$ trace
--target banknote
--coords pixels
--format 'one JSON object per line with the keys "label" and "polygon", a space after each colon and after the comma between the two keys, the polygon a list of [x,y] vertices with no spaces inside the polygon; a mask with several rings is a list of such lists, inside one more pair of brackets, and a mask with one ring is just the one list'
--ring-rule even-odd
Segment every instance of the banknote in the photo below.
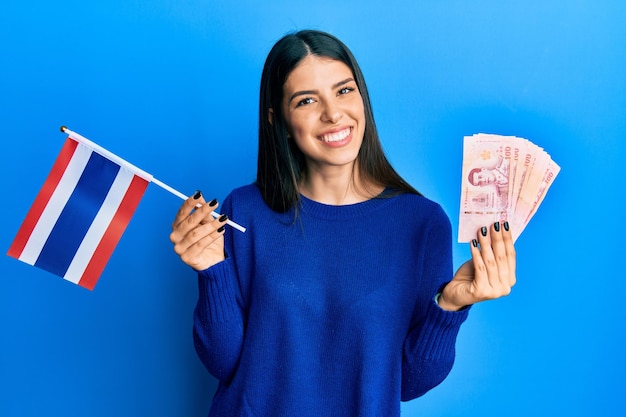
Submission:
{"label": "banknote", "polygon": [[518,137],[487,134],[478,134],[464,137],[458,242],[467,242],[475,238],[479,228],[497,221],[508,221],[512,231],[513,239],[517,239],[535,213],[560,170],[560,168],[545,150],[526,139]]}
{"label": "banknote", "polygon": [[[522,201],[519,212],[519,215],[516,215],[517,221],[514,227],[522,231],[527,225],[536,212],[539,206],[545,197],[546,193],[553,181],[560,171],[560,167],[552,160],[548,160],[546,165],[541,170],[537,172],[537,176],[533,181],[533,188],[529,188],[528,192],[523,193],[521,197]],[[536,181],[540,181],[537,185]]]}
{"label": "banknote", "polygon": [[505,157],[502,139],[496,135],[484,135],[465,137],[463,148],[462,186],[460,216],[459,241],[466,242],[474,238],[478,229],[486,224],[490,224],[496,221],[508,219],[509,207],[510,202],[509,195],[510,159]]}

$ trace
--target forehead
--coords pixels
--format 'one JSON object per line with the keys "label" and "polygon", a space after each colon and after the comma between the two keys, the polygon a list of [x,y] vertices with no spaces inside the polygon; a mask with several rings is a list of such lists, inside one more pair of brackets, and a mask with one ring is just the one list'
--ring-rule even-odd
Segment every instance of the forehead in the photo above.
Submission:
{"label": "forehead", "polygon": [[337,82],[349,78],[353,78],[353,74],[351,69],[346,64],[341,61],[325,57],[310,55],[303,59],[292,71],[287,78],[284,85],[285,91],[295,91],[301,89],[316,89],[331,86]]}

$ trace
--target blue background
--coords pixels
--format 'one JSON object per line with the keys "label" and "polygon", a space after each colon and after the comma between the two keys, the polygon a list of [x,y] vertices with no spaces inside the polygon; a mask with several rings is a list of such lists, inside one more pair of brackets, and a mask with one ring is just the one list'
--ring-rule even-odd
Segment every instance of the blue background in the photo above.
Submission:
{"label": "blue background", "polygon": [[[264,59],[272,44],[287,31],[310,27],[330,31],[346,42],[358,58],[367,79],[382,140],[393,165],[423,193],[442,204],[457,230],[463,136],[479,132],[522,136],[545,148],[563,168],[539,211],[518,241],[518,284],[509,298],[476,305],[458,337],[457,363],[446,381],[424,397],[402,405],[404,416],[616,416],[624,414],[625,278],[620,246],[624,236],[623,205],[626,117],[626,2],[615,0],[543,1],[382,1],[254,2],[108,0],[104,1],[8,2],[0,15],[0,120],[4,137],[0,176],[2,183],[0,246],[6,252],[65,139],[58,129],[63,123],[188,195],[201,188],[207,197],[224,198],[232,188],[255,180],[258,85]],[[205,416],[216,384],[195,356],[190,324],[196,297],[196,275],[175,256],[168,239],[170,224],[182,200],[151,184],[93,293],[7,256],[0,256],[0,416]],[[454,246],[456,267],[469,256],[467,244]]]}

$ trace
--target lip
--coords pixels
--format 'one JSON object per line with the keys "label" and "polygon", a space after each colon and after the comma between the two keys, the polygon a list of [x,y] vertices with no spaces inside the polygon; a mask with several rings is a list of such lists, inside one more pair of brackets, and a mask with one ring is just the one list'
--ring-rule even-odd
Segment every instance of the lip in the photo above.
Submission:
{"label": "lip", "polygon": [[[341,147],[347,145],[352,140],[354,128],[351,126],[346,126],[344,127],[337,127],[339,128],[329,130],[318,136],[318,140],[327,146],[332,147]],[[323,137],[333,135],[340,134],[348,129],[346,136],[341,139],[328,141],[323,139]]]}

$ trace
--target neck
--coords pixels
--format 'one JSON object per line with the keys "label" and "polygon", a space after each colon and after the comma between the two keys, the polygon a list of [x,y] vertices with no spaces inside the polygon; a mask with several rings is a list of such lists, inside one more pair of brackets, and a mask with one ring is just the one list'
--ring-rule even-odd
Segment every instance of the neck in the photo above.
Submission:
{"label": "neck", "polygon": [[309,166],[306,174],[300,184],[299,191],[306,197],[314,201],[330,205],[345,205],[359,203],[370,199],[381,193],[384,187],[372,184],[368,184],[360,178],[358,167],[353,165],[349,167],[336,167],[336,169],[327,167],[323,170],[316,169],[313,167]]}

